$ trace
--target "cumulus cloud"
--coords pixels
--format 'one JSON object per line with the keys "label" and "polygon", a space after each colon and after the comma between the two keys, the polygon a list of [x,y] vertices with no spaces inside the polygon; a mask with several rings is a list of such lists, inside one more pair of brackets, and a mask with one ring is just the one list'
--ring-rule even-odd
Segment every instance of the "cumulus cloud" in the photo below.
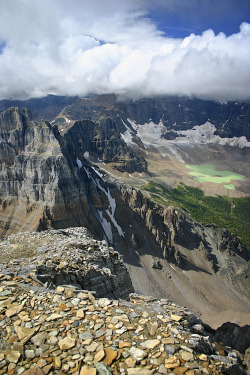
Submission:
{"label": "cumulus cloud", "polygon": [[[183,39],[169,38],[162,32],[150,18],[149,1],[143,0],[132,1],[107,0],[103,2],[96,0],[10,0],[0,3],[0,98],[23,98],[41,96],[51,93],[62,95],[85,95],[91,93],[111,93],[136,98],[143,96],[173,94],[195,96],[220,100],[242,100],[250,98],[250,25],[246,22],[241,25],[238,33],[228,36],[222,33],[216,35],[212,30],[208,30],[199,35],[192,34]],[[160,7],[162,0],[158,0]]]}

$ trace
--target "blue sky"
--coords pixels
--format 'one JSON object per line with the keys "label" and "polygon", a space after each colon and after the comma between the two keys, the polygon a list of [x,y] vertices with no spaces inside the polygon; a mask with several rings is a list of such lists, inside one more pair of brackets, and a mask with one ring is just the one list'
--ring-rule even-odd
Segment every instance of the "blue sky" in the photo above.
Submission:
{"label": "blue sky", "polygon": [[0,2],[0,98],[23,98],[43,96],[49,94],[83,96],[92,93],[115,93],[121,97],[139,98],[143,96],[166,95],[184,95],[217,100],[241,100],[250,99],[250,0],[91,0],[9,0]]}
{"label": "blue sky", "polygon": [[177,0],[173,1],[156,1],[151,7],[149,1],[150,16],[157,23],[159,28],[171,37],[178,37],[182,38],[188,36],[190,33],[199,34],[208,29],[212,29],[217,34],[221,32],[225,33],[227,36],[238,32],[239,30],[239,26],[242,22],[246,22],[250,23],[250,1],[248,0],[193,0]]}

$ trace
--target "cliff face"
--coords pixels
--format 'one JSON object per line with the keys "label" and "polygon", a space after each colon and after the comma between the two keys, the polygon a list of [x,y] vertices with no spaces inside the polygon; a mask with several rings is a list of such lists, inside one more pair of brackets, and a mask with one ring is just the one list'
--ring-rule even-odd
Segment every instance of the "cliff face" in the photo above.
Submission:
{"label": "cliff face", "polygon": [[221,230],[214,226],[205,227],[193,220],[182,211],[171,207],[164,208],[154,203],[140,191],[135,189],[127,188],[120,184],[121,196],[128,206],[141,217],[145,225],[161,248],[163,258],[182,269],[183,270],[188,270],[192,269],[197,271],[213,273],[227,284],[236,294],[250,298],[250,287],[249,283],[250,271],[249,263],[250,259],[250,254],[248,250],[239,240],[236,236],[225,230]]}
{"label": "cliff face", "polygon": [[126,144],[120,137],[120,133],[124,132],[126,128],[121,119],[117,118],[118,119],[104,119],[95,123],[95,122],[88,120],[76,121],[72,127],[68,130],[64,136],[64,140],[70,148],[72,150],[82,159],[84,159],[87,152],[97,159],[101,159],[105,163],[110,163],[113,167],[119,171],[132,173],[136,171],[139,172],[147,171],[147,164],[145,159],[137,152],[129,148]]}
{"label": "cliff face", "polygon": [[90,217],[90,209],[87,201],[85,185],[80,181],[76,163],[72,165],[72,161],[64,156],[59,143],[50,124],[43,122],[37,125],[32,121],[30,112],[26,110],[19,111],[16,107],[1,114],[0,124],[1,128],[1,164],[0,185],[1,207],[1,235],[17,231],[21,229],[42,229],[50,227],[66,227],[70,225],[83,225],[87,222],[94,232],[98,233],[98,224],[93,217]]}

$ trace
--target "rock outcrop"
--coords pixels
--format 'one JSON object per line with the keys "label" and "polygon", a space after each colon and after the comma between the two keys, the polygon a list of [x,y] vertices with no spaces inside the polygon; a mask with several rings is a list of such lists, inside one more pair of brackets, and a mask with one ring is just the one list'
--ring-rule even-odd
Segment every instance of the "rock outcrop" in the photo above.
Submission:
{"label": "rock outcrop", "polygon": [[8,237],[8,239],[0,243],[0,261],[2,272],[26,275],[33,273],[35,278],[51,288],[61,285],[72,285],[79,289],[94,290],[97,297],[119,298],[128,299],[130,293],[134,292],[128,272],[119,253],[112,248],[108,248],[104,241],[98,241],[93,239],[85,228],[68,228],[63,230],[55,230],[30,233],[30,232],[14,234]]}
{"label": "rock outcrop", "polygon": [[226,346],[234,347],[236,349],[240,352],[243,353],[249,348],[250,348],[250,326],[248,325],[241,327],[236,324],[230,323],[231,322],[227,322],[217,329],[214,338],[217,342],[221,342]]}
{"label": "rock outcrop", "polygon": [[126,127],[120,118],[112,119],[102,118],[96,122],[90,121],[88,120],[76,121],[68,131],[63,136],[63,141],[67,143],[68,147],[76,153],[80,159],[84,159],[87,151],[88,153],[97,160],[101,160],[105,163],[111,164],[113,168],[119,170],[117,171],[132,173],[136,171],[139,172],[147,171],[147,165],[146,161],[140,153],[135,151],[127,146],[127,145],[120,137],[120,133],[126,131]]}

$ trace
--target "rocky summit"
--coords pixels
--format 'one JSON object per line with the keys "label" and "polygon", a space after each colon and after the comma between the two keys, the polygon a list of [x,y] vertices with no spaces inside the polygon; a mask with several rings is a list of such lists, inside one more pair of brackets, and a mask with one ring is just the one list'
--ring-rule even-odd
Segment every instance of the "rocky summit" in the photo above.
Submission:
{"label": "rocky summit", "polygon": [[215,332],[185,307],[181,307],[169,299],[165,298],[158,299],[135,294],[130,277],[120,254],[104,242],[93,239],[86,228],[69,228],[39,232],[26,232],[11,235],[0,243],[0,374],[17,375],[71,374],[78,375],[99,375],[120,374],[128,375],[173,374],[245,374],[249,355],[247,351],[249,344],[249,325],[242,328],[232,325],[229,330],[223,326]]}
{"label": "rocky summit", "polygon": [[1,329],[0,338],[0,374],[17,375],[71,374],[78,375],[101,375],[118,374],[135,375],[166,374],[245,374],[242,355],[235,350],[212,341],[201,322],[190,312],[166,299],[157,300],[132,294],[129,301],[121,299],[96,298],[94,293],[71,286],[59,286],[53,290],[42,288],[39,282],[35,280],[33,273],[27,277],[1,273],[0,278],[0,323]]}

